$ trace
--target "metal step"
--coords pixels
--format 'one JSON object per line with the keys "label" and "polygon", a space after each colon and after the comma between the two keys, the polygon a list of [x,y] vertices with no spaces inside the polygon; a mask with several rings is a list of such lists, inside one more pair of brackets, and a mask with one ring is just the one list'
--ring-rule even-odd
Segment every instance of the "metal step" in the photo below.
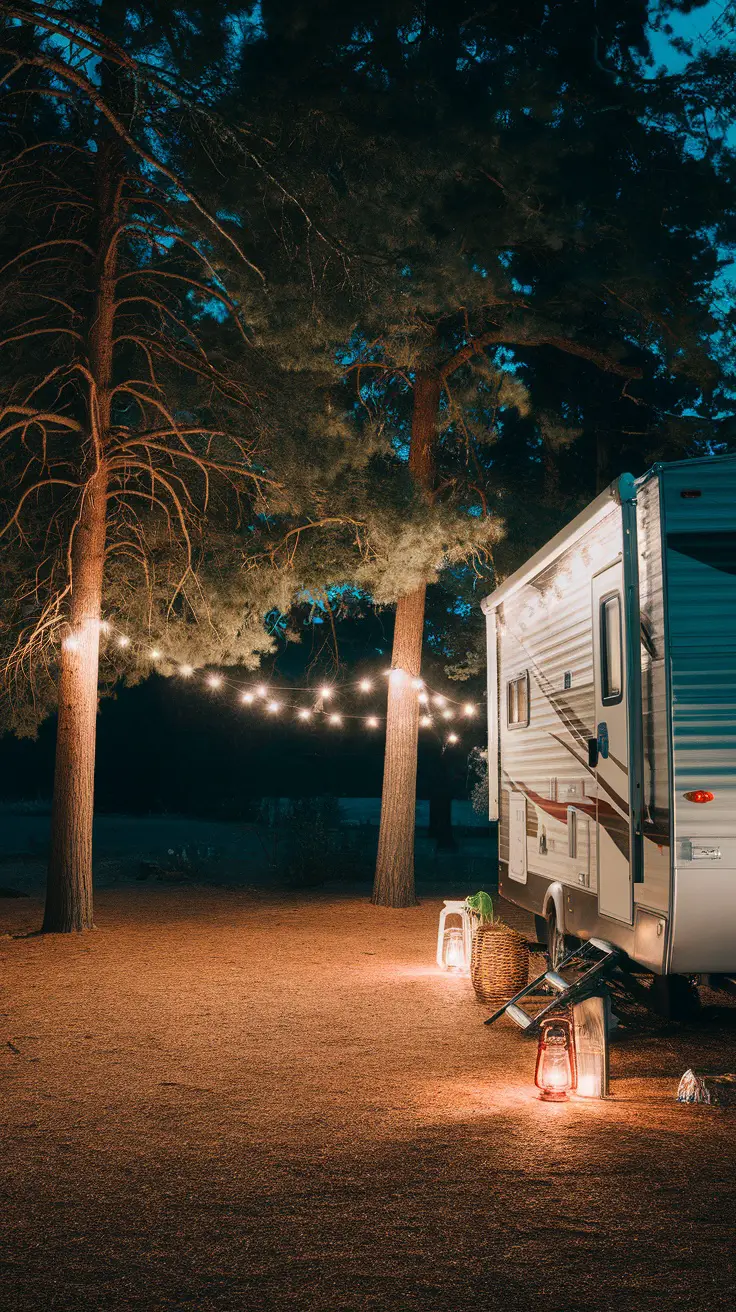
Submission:
{"label": "metal step", "polygon": [[[506,1013],[526,1033],[538,1031],[541,1021],[553,1012],[584,995],[593,980],[602,978],[616,967],[621,955],[618,949],[603,940],[591,939],[583,943],[567,955],[560,964],[558,970],[548,970],[544,972],[519,992],[483,1023],[489,1026]],[[544,982],[556,991],[556,996],[533,1017],[517,1004],[536,990]],[[571,963],[587,965],[587,969],[575,979],[567,981],[561,972]],[[595,959],[592,955],[593,951],[602,954]]]}
{"label": "metal step", "polygon": [[513,1003],[509,1003],[505,1009],[507,1015],[512,1019],[523,1029],[527,1029],[534,1019],[520,1007]]}

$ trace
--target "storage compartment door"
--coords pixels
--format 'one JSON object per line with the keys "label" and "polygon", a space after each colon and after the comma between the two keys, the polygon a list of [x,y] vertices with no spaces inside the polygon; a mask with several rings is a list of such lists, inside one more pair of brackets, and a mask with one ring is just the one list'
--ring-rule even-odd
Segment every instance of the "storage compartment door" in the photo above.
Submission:
{"label": "storage compartment door", "polygon": [[527,800],[524,794],[512,792],[509,795],[509,877],[517,882],[526,883],[527,879]]}

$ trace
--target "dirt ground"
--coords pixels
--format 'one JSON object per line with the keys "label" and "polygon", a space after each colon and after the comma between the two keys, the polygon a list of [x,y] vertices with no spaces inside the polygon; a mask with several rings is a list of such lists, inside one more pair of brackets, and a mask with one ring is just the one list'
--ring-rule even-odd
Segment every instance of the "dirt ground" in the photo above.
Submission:
{"label": "dirt ground", "polygon": [[535,1046],[508,1023],[488,1030],[467,981],[442,975],[433,965],[437,900],[403,913],[373,909],[364,897],[316,893],[279,899],[271,892],[140,884],[103,890],[97,899],[97,931],[84,936],[22,936],[40,921],[39,905],[30,899],[0,902],[0,1119],[2,1126],[0,1301],[4,1310],[185,1309],[237,1312],[482,1312],[487,1309],[533,1312],[698,1312],[736,1308],[732,1260],[736,1206],[736,1112],[677,1105],[673,1097],[685,1067],[736,1069],[736,1009],[709,1007],[697,1026],[683,1027],[628,1014],[612,1053],[613,1099],[604,1103],[541,1104],[532,1089]]}

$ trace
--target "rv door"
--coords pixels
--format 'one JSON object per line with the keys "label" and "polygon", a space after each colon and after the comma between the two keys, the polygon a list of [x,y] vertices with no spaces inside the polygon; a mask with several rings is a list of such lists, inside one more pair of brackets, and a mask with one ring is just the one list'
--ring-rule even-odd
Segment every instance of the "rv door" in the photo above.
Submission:
{"label": "rv door", "polygon": [[626,644],[623,565],[618,559],[592,579],[592,616],[595,702],[595,726],[591,749],[591,765],[596,775],[597,864],[598,905],[600,914],[630,924],[633,918],[633,882],[630,862],[629,779],[627,712]]}

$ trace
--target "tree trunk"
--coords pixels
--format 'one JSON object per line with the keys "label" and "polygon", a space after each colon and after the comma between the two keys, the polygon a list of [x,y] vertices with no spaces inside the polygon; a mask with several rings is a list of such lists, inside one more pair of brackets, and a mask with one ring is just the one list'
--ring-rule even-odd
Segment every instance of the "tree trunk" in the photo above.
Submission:
{"label": "tree trunk", "polygon": [[115,141],[103,141],[99,147],[98,177],[99,237],[95,274],[97,291],[88,335],[89,395],[89,432],[80,472],[84,484],[78,518],[73,530],[70,555],[71,600],[68,627],[61,645],[58,693],[58,717],[50,850],[43,932],[69,932],[93,927],[92,884],[92,842],[100,624],[106,536],[108,473],[105,460],[110,424],[116,269],[121,181],[121,153]]}
{"label": "tree trunk", "polygon": [[[426,590],[426,583],[398,600],[396,609],[391,674],[389,681],[381,817],[377,860],[372,900],[374,904],[399,908],[416,905],[414,870],[414,851],[419,703],[412,680],[420,675]],[[437,372],[419,372],[415,381],[409,468],[418,484],[429,498],[433,487],[441,380]]]}
{"label": "tree trunk", "polygon": [[43,932],[68,932],[92,928],[92,839],[100,615],[105,542],[107,481],[104,467],[89,481],[74,538],[72,557],[73,589],[69,628],[61,647],[58,698],[58,717],[50,853]]}

